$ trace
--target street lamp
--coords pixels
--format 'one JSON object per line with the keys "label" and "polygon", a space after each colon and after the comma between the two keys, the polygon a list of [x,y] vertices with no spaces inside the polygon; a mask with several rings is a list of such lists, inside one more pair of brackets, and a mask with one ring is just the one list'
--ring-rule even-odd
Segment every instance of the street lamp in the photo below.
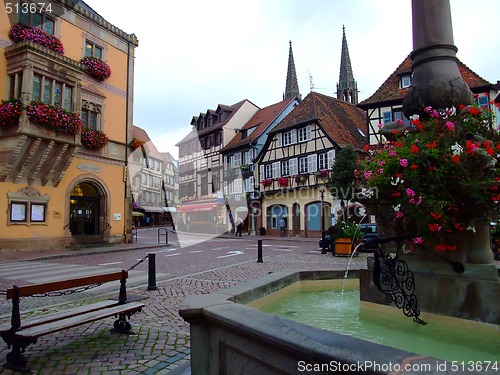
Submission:
{"label": "street lamp", "polygon": [[319,185],[319,189],[321,200],[321,213],[320,217],[321,221],[321,246],[322,250],[321,252],[322,254],[326,254],[325,244],[326,242],[325,234],[324,215],[324,201],[325,187],[324,183]]}

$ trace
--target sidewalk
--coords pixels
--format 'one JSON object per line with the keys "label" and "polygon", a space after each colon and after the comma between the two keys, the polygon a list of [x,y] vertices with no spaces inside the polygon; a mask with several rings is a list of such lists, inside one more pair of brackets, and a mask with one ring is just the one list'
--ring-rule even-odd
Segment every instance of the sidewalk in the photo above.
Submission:
{"label": "sidewalk", "polygon": [[[311,269],[345,269],[346,258],[338,258],[320,254],[317,238],[306,239],[289,237],[259,236],[242,235],[256,240],[261,239],[265,242],[286,241],[303,244],[300,251],[292,253],[279,252],[265,256],[262,264],[253,260],[164,280],[158,283],[156,291],[147,291],[145,287],[129,288],[129,297],[142,298],[146,306],[142,312],[130,318],[135,335],[126,336],[110,333],[110,320],[104,320],[40,338],[37,343],[27,347],[26,355],[32,371],[38,374],[161,374],[190,375],[190,363],[189,326],[178,314],[179,305],[187,295],[212,293],[280,270]],[[139,249],[155,249],[166,245],[142,244],[139,229],[139,243],[124,244],[97,248],[59,249],[26,252],[2,251],[0,255],[3,262],[15,262],[29,260],[42,260]],[[89,293],[84,300],[72,300],[63,305],[54,302],[46,303],[34,314],[43,314],[63,308],[73,307],[89,301],[95,302],[97,297]],[[3,300],[0,304],[0,324],[10,321],[11,302]],[[352,269],[365,267],[367,258],[361,256],[351,264]],[[0,341],[0,363],[4,363],[8,350],[3,341]],[[225,234],[218,237],[236,243],[240,240],[231,234]],[[29,311],[30,303],[22,302],[21,311]],[[15,373],[10,370],[0,368],[0,374],[10,375]],[[33,308],[40,305],[40,298],[32,304]],[[172,242],[178,237],[172,234]],[[110,297],[98,296],[103,299]]]}

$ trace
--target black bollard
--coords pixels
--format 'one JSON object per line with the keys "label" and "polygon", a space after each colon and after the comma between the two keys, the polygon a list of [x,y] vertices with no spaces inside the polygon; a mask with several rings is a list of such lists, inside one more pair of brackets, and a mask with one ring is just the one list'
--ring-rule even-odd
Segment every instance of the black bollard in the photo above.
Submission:
{"label": "black bollard", "polygon": [[258,241],[258,256],[257,263],[261,263],[263,262],[262,251],[262,241],[260,238]]}
{"label": "black bollard", "polygon": [[156,281],[155,259],[156,255],[155,253],[148,253],[148,286],[147,290],[157,290]]}

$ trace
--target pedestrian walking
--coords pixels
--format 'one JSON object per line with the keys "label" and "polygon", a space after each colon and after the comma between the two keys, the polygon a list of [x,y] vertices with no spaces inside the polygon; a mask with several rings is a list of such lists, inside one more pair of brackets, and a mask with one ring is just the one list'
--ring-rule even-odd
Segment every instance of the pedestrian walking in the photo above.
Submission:
{"label": "pedestrian walking", "polygon": [[238,218],[235,223],[236,225],[236,229],[235,236],[237,236],[241,237],[243,221],[242,222],[241,218]]}
{"label": "pedestrian walking", "polygon": [[280,237],[284,237],[285,230],[286,224],[285,220],[283,219],[285,218],[281,218],[279,222],[280,233]]}

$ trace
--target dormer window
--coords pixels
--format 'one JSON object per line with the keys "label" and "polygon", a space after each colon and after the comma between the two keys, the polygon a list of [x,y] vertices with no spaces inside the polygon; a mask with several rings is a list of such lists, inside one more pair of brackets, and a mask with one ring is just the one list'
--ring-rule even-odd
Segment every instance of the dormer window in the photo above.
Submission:
{"label": "dormer window", "polygon": [[224,120],[224,114],[222,111],[219,115],[219,122],[223,122]]}
{"label": "dormer window", "polygon": [[405,74],[407,75],[402,75],[400,81],[401,88],[403,89],[411,86],[411,78],[412,78],[410,74]]}

